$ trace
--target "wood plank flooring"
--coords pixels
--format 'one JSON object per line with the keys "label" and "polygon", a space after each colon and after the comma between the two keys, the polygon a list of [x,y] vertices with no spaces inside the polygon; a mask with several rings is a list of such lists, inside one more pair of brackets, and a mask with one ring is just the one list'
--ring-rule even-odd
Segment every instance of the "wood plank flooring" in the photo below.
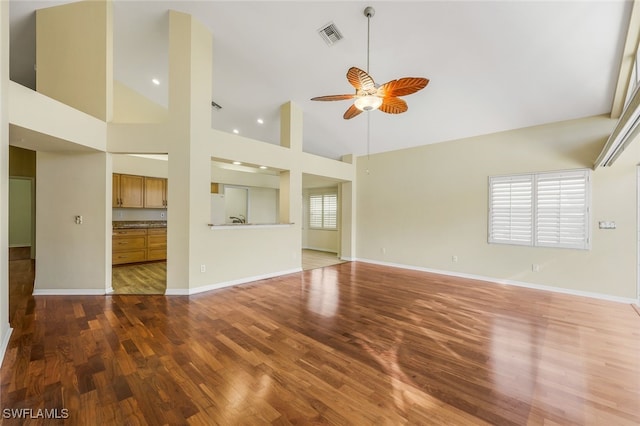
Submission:
{"label": "wood plank flooring", "polygon": [[161,262],[154,262],[126,265],[112,266],[112,287],[115,294],[164,294],[166,290],[166,261]]}
{"label": "wood plank flooring", "polygon": [[367,264],[351,262],[186,297],[116,295],[103,297],[37,297],[15,327],[0,374],[0,400],[3,409],[68,409],[68,419],[46,420],[3,419],[3,424],[128,425],[192,424],[197,425],[307,424],[538,425],[636,425],[640,424],[640,317],[629,305]]}
{"label": "wood plank flooring", "polygon": [[[166,262],[152,262],[127,265],[114,265],[112,268],[112,287],[115,294],[164,294],[166,290]],[[315,250],[305,249],[302,252],[302,269],[306,270],[319,268],[333,265],[345,262],[340,260],[335,253],[324,252]]]}
{"label": "wood plank flooring", "polygon": [[305,270],[320,268],[335,265],[341,263],[346,262],[340,259],[339,259],[336,253],[325,252],[316,250],[308,249],[302,249],[302,269]]}

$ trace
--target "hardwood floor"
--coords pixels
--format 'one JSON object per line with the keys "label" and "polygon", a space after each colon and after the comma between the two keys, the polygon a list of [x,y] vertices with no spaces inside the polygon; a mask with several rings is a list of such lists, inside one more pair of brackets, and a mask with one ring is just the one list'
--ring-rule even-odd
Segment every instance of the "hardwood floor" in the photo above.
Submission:
{"label": "hardwood floor", "polygon": [[307,249],[302,249],[302,269],[305,270],[320,268],[333,265],[346,262],[337,257],[337,253],[333,253],[315,250]]}
{"label": "hardwood floor", "polygon": [[[0,374],[2,409],[66,409],[70,418],[53,421],[36,420],[24,424],[119,425],[192,424],[196,425],[301,424],[571,425],[639,425],[640,417],[640,317],[630,305],[353,262],[185,297],[115,295],[103,297],[38,297],[14,331]],[[23,424],[19,419],[4,419],[3,425]]]}
{"label": "hardwood floor", "polygon": [[12,251],[10,249],[9,274],[9,321],[12,328],[19,328],[21,321],[26,315],[27,309],[32,313],[34,301],[32,296],[35,276],[35,261],[29,258],[29,256],[25,257],[20,255],[11,255]]}
{"label": "hardwood floor", "polygon": [[126,265],[114,265],[112,268],[112,287],[115,294],[164,294],[166,290],[166,261],[161,262],[154,262]]}

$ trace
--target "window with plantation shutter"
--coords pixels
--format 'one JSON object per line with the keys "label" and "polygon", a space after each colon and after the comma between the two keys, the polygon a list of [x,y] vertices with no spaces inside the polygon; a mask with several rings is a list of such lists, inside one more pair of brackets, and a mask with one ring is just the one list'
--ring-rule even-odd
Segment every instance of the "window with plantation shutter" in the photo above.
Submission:
{"label": "window with plantation shutter", "polygon": [[337,194],[333,193],[327,194],[313,194],[309,196],[309,227],[317,229],[337,229]]}
{"label": "window with plantation shutter", "polygon": [[323,195],[311,195],[309,199],[309,228],[322,228],[323,219],[322,221],[323,214]]}
{"label": "window with plantation shutter", "polygon": [[526,245],[532,245],[533,201],[533,177],[529,175],[519,176],[495,177],[490,178],[489,241],[493,243],[504,243]]}
{"label": "window with plantation shutter", "polygon": [[570,171],[520,175],[489,177],[489,242],[535,246],[587,249],[590,247],[590,171],[585,169]]}
{"label": "window with plantation shutter", "polygon": [[337,194],[327,194],[323,196],[323,228],[328,228],[335,229],[337,226]]}
{"label": "window with plantation shutter", "polygon": [[589,179],[589,172],[585,170],[571,172],[541,174],[537,176],[535,245],[540,246],[587,249],[589,244],[589,193],[588,189]]}

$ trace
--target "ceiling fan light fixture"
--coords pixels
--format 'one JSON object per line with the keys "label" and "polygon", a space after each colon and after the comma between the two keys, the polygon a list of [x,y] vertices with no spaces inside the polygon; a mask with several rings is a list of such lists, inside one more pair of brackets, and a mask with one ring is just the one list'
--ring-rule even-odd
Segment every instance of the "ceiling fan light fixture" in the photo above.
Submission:
{"label": "ceiling fan light fixture", "polygon": [[383,99],[380,97],[373,95],[367,95],[363,96],[357,97],[354,103],[355,107],[362,111],[370,111],[378,109],[382,105]]}

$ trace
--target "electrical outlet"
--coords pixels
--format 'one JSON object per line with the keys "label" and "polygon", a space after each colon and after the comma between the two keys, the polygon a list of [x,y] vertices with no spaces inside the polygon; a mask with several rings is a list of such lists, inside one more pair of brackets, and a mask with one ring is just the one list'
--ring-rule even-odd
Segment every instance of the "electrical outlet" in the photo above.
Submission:
{"label": "electrical outlet", "polygon": [[538,264],[532,264],[532,271],[535,272],[539,272],[540,269]]}
{"label": "electrical outlet", "polygon": [[202,273],[206,272],[206,265],[204,264],[202,264],[201,263],[200,268],[201,273]]}
{"label": "electrical outlet", "polygon": [[455,263],[458,262],[458,257],[457,255],[453,255],[451,260]]}
{"label": "electrical outlet", "polygon": [[83,217],[80,215],[76,215],[75,218],[75,223],[79,225],[83,223]]}
{"label": "electrical outlet", "polygon": [[385,249],[384,247],[380,249],[382,254],[386,254],[386,247]]}

